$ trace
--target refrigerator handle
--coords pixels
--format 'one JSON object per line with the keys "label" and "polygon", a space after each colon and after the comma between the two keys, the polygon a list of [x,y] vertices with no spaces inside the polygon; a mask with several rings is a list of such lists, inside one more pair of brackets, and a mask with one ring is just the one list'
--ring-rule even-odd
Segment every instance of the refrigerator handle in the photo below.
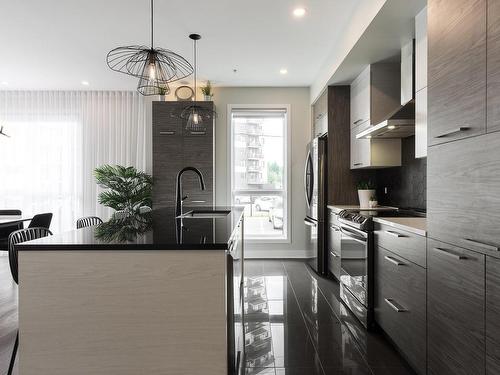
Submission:
{"label": "refrigerator handle", "polygon": [[304,217],[304,221],[305,225],[311,226],[312,227],[316,227],[317,225],[318,224],[314,221],[306,217],[305,219]]}

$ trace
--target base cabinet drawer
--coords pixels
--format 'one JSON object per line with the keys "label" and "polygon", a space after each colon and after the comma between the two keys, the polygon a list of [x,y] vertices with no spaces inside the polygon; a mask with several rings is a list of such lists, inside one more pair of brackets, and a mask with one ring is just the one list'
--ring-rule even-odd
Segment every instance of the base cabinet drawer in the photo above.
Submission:
{"label": "base cabinet drawer", "polygon": [[341,266],[341,235],[340,228],[334,223],[331,222],[328,227],[328,246],[327,250],[328,262],[328,270],[334,275],[337,280],[340,280]]}
{"label": "base cabinet drawer", "polygon": [[477,253],[429,239],[427,248],[428,254],[427,284],[428,290],[427,310],[428,354],[428,375],[476,375],[485,374],[485,256]]}
{"label": "base cabinet drawer", "polygon": [[423,267],[426,267],[426,238],[413,233],[391,227],[391,226],[378,223],[375,223],[374,237],[376,246],[380,246],[386,249]]}
{"label": "base cabinet drawer", "polygon": [[493,375],[500,374],[500,260],[490,257],[486,257],[486,375]]}
{"label": "base cabinet drawer", "polygon": [[426,374],[426,270],[382,248],[377,247],[375,257],[375,303],[374,312],[375,320],[378,324],[392,340],[406,357],[413,367],[420,374]]}

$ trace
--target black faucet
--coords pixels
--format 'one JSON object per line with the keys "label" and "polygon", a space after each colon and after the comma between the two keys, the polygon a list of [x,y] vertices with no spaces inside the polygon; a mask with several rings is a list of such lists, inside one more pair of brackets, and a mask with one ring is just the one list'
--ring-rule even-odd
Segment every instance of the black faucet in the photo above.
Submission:
{"label": "black faucet", "polygon": [[182,216],[182,205],[184,200],[187,199],[187,196],[183,196],[182,189],[182,181],[181,183],[183,173],[187,171],[192,171],[196,173],[199,177],[200,185],[201,190],[205,190],[204,178],[201,172],[197,168],[193,167],[185,167],[177,174],[176,197],[176,209],[175,213],[176,217]]}

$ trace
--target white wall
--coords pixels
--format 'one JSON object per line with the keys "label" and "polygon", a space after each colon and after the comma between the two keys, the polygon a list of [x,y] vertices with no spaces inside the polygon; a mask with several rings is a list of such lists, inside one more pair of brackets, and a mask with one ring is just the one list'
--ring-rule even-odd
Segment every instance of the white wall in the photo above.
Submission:
{"label": "white wall", "polygon": [[247,244],[247,257],[305,257],[305,231],[303,221],[305,214],[305,203],[303,187],[303,174],[306,151],[306,146],[309,141],[311,132],[310,122],[310,95],[309,88],[235,87],[214,88],[214,101],[218,115],[216,122],[216,203],[220,205],[229,204],[230,175],[228,169],[228,160],[230,156],[228,141],[228,131],[227,108],[228,104],[289,104],[291,108],[291,148],[290,152],[291,160],[291,186],[288,187],[291,198],[291,206],[289,210],[289,221],[291,218],[291,243],[267,244]]}

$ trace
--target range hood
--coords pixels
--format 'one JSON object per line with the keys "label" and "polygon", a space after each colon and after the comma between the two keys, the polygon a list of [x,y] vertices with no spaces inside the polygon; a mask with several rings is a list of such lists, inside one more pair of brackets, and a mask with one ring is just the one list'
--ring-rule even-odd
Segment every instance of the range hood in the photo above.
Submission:
{"label": "range hood", "polygon": [[414,42],[413,40],[401,49],[401,97],[400,104],[386,116],[387,119],[375,125],[370,126],[356,135],[356,139],[392,139],[405,138],[415,134],[415,113],[414,90]]}

